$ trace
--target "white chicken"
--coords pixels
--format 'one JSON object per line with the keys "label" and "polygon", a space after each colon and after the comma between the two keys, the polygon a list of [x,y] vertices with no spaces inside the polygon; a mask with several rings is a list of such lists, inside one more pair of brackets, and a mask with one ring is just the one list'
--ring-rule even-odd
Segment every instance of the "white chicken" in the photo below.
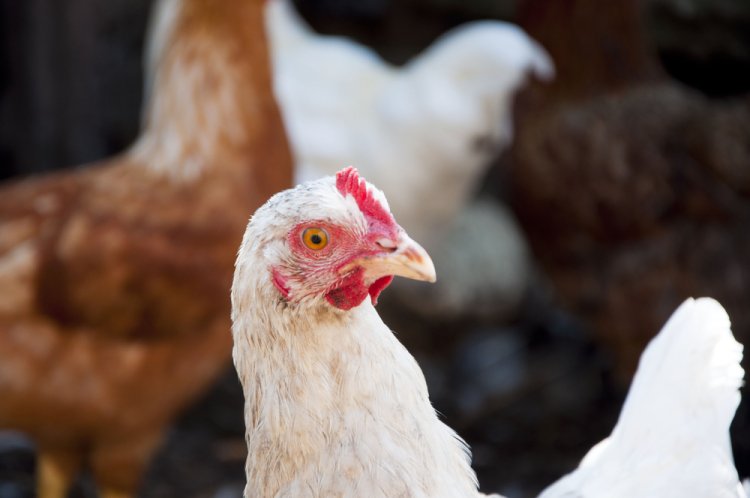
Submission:
{"label": "white chicken", "polygon": [[[470,466],[469,450],[457,434],[439,420],[430,402],[422,370],[380,318],[372,305],[395,274],[416,280],[435,281],[435,270],[427,253],[394,221],[383,194],[348,168],[331,177],[306,183],[273,196],[250,220],[239,252],[232,289],[233,357],[244,392],[248,451],[246,496],[364,496],[466,497],[478,495],[476,477]],[[592,449],[577,470],[544,491],[541,498],[682,498],[686,497],[745,498],[734,464],[727,431],[740,398],[742,346],[733,339],[727,314],[715,300],[704,298],[684,302],[645,351],[618,423],[610,437]]]}
{"label": "white chicken", "polygon": [[[494,224],[483,226],[479,237],[491,241],[465,241],[462,254],[435,250],[461,234],[478,232],[462,225],[474,223],[470,217],[461,217],[490,162],[512,139],[512,104],[515,93],[531,74],[547,80],[553,73],[553,65],[544,49],[515,25],[499,21],[481,21],[465,24],[443,35],[424,52],[403,67],[393,67],[368,48],[343,37],[318,35],[302,20],[289,0],[272,0],[267,3],[266,18],[271,45],[276,90],[297,165],[296,180],[302,182],[335,173],[343,164],[353,163],[387,194],[393,211],[404,227],[437,255],[436,264],[443,274],[466,264],[454,261],[456,257],[469,261],[488,260],[485,271],[465,280],[458,295],[439,284],[431,293],[427,307],[421,299],[419,307],[430,314],[453,315],[469,309],[478,312],[477,298],[489,294],[492,300],[517,303],[523,293],[528,274],[524,238],[512,217],[499,206],[490,206],[489,217],[499,213]],[[492,263],[483,251],[488,247],[507,247],[505,266]],[[471,207],[484,213],[487,203]],[[409,295],[419,297],[421,286]]]}
{"label": "white chicken", "polygon": [[465,443],[447,426],[439,421],[429,401],[425,380],[418,364],[380,319],[372,304],[395,275],[434,282],[435,270],[427,253],[395,222],[382,193],[358,178],[356,171],[348,168],[336,176],[307,183],[274,196],[252,216],[238,256],[232,293],[234,360],[244,392],[248,451],[246,497],[295,496],[348,496],[379,497],[407,496],[440,497],[477,495],[477,484]]}

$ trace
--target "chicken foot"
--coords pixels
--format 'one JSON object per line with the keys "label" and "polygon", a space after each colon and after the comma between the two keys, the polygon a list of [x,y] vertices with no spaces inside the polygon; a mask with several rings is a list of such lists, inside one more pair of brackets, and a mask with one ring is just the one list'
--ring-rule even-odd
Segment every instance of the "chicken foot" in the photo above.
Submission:
{"label": "chicken foot", "polygon": [[37,471],[37,486],[39,498],[65,498],[74,478],[80,469],[80,463],[74,452],[54,451],[44,449],[40,449],[38,456]]}

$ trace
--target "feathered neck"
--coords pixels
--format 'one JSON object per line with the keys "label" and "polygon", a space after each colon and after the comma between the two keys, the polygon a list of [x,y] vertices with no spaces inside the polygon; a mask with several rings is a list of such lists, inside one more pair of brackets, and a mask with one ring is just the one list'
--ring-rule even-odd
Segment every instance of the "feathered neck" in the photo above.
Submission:
{"label": "feathered neck", "polygon": [[263,22],[263,1],[201,0],[161,0],[156,6],[152,20],[145,63],[146,79],[142,135],[130,152],[153,169],[184,179],[195,178],[210,168],[221,166],[227,156],[241,154],[258,141],[269,119],[278,119],[273,97]]}
{"label": "feathered neck", "polygon": [[234,350],[234,361],[245,395],[245,418],[248,447],[246,496],[302,496],[311,492],[315,496],[414,496],[451,497],[476,495],[476,481],[465,445],[452,430],[439,421],[430,403],[424,378],[417,363],[383,323],[369,300],[346,313],[329,307],[309,310],[293,309],[279,298],[264,273],[243,264],[244,257],[256,249],[240,250],[232,293]]}

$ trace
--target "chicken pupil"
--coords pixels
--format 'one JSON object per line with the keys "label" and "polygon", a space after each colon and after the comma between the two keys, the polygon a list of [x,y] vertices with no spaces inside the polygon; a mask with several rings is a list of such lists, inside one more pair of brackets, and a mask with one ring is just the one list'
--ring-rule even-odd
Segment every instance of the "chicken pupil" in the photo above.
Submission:
{"label": "chicken pupil", "polygon": [[317,234],[313,234],[311,237],[311,241],[314,245],[318,245],[322,243],[322,238]]}

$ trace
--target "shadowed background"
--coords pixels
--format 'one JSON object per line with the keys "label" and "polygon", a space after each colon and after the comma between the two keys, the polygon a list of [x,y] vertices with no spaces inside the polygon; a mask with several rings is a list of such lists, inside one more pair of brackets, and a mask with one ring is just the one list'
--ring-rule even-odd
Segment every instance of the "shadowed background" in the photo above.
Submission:
{"label": "shadowed background", "polygon": [[[320,32],[345,34],[373,47],[389,61],[402,64],[448,28],[472,19],[497,18],[519,23],[550,52],[559,73],[553,86],[533,85],[518,98],[516,139],[511,149],[498,158],[482,185],[482,194],[509,202],[530,242],[531,254],[539,266],[522,307],[511,320],[417,324],[408,311],[387,300],[382,312],[424,368],[435,405],[472,446],[482,488],[500,491],[512,497],[529,496],[574,466],[589,447],[608,433],[618,412],[627,381],[645,341],[689,291],[713,295],[726,304],[740,342],[750,343],[750,217],[750,4],[742,0],[648,0],[639,8],[634,2],[546,1],[369,0],[356,2],[299,0],[298,9]],[[62,168],[107,156],[125,148],[137,135],[142,91],[141,56],[150,1],[126,0],[1,0],[0,5],[0,177],[6,178]],[[144,484],[142,496],[239,497],[243,479],[242,400],[231,370],[217,388],[174,428]],[[0,497],[32,496],[33,449],[26,441],[9,438],[0,449]],[[744,402],[734,424],[735,455],[740,476],[750,476],[750,416]],[[85,482],[78,493],[91,494]]]}

